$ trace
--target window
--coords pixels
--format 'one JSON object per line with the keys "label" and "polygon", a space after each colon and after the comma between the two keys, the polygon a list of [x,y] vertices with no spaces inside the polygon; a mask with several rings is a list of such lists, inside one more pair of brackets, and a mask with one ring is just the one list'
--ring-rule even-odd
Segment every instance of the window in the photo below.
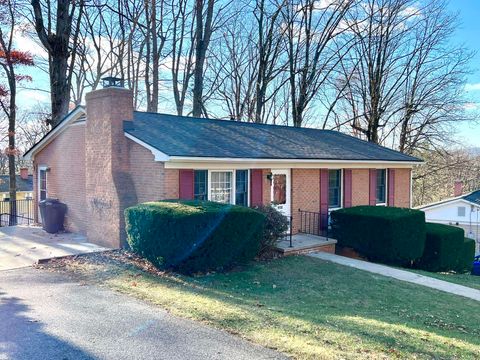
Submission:
{"label": "window", "polygon": [[40,169],[39,172],[39,200],[45,200],[47,197],[47,170],[45,169]]}
{"label": "window", "polygon": [[235,205],[248,206],[248,170],[236,170],[235,177]]}
{"label": "window", "polygon": [[376,172],[377,183],[376,184],[376,204],[385,204],[386,202],[386,169],[377,169]]}
{"label": "window", "polygon": [[273,183],[273,199],[272,203],[275,205],[282,205],[286,204],[287,188],[287,175],[285,174],[275,174],[272,179]]}
{"label": "window", "polygon": [[341,170],[329,170],[329,183],[328,187],[329,193],[329,201],[328,205],[330,209],[339,208],[341,207]]}
{"label": "window", "polygon": [[207,194],[208,190],[208,171],[206,170],[195,170],[194,173],[194,199],[197,200],[207,200],[208,196]]}
{"label": "window", "polygon": [[212,201],[224,203],[232,203],[232,178],[233,172],[229,171],[211,171],[210,188],[210,200]]}
{"label": "window", "polygon": [[457,215],[460,217],[465,217],[466,215],[466,208],[463,206],[461,206],[457,208]]}

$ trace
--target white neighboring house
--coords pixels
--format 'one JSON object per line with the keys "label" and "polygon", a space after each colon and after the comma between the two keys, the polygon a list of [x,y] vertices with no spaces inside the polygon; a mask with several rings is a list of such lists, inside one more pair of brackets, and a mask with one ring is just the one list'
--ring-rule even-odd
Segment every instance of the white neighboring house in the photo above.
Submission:
{"label": "white neighboring house", "polygon": [[[459,195],[455,197],[441,201],[417,207],[417,209],[425,211],[426,221],[430,222],[439,223],[461,227],[465,230],[465,236],[474,239],[476,242],[476,253],[480,254],[480,190],[479,190],[463,195]],[[456,185],[456,191],[458,188]]]}

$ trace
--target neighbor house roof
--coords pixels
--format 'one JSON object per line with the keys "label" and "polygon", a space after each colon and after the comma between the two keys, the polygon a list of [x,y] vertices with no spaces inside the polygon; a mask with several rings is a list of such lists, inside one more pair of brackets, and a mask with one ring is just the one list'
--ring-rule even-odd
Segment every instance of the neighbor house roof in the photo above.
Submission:
{"label": "neighbor house roof", "polygon": [[134,122],[124,121],[124,132],[168,156],[177,157],[276,159],[291,159],[373,161],[419,162],[420,159],[335,131],[262,124],[224,120],[207,119],[145,112],[134,112]]}
{"label": "neighbor house roof", "polygon": [[[27,179],[22,179],[20,175],[16,175],[16,183],[17,191],[28,192],[32,192],[33,190],[33,175],[29,175]],[[9,192],[9,186],[10,182],[9,179],[9,175],[0,175],[0,191],[1,193],[5,192]]]}
{"label": "neighbor house roof", "polygon": [[418,209],[423,210],[428,208],[435,207],[442,205],[443,205],[460,200],[466,201],[475,205],[480,206],[480,190],[476,190],[467,194],[451,198],[446,199],[436,202],[416,207]]}
{"label": "neighbor house roof", "polygon": [[466,195],[462,198],[470,202],[474,203],[478,205],[480,205],[480,190],[478,190]]}

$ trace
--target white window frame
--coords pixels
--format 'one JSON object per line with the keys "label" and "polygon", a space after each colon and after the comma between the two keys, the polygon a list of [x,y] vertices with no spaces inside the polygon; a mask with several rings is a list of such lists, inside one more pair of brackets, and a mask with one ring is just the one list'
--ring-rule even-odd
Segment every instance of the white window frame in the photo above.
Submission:
{"label": "white window frame", "polygon": [[[457,206],[457,217],[466,217],[466,206]],[[460,209],[463,209],[463,215],[460,214]]]}
{"label": "white window frame", "polygon": [[39,203],[41,200],[41,186],[40,188],[41,180],[40,173],[41,171],[45,171],[45,182],[46,186],[45,188],[46,198],[48,198],[48,166],[42,165],[38,167],[38,177],[37,182],[38,194],[37,199]]}
{"label": "white window frame", "polygon": [[[344,192],[344,169],[342,168],[328,168],[327,171],[334,170],[340,170],[340,197],[339,202],[340,206],[338,207],[330,207],[328,203],[328,213],[330,214],[331,210],[332,211],[338,210],[343,208]],[[328,180],[327,187],[329,192],[329,178]],[[328,202],[329,200],[329,193],[328,195]]]}
{"label": "white window frame", "polygon": [[[375,169],[376,171],[381,170],[385,170],[385,201],[381,203],[376,203],[376,206],[387,206],[388,202],[388,195],[389,197],[388,190],[388,168],[377,168]],[[378,183],[376,183],[375,193],[375,197],[376,199],[376,194]],[[375,174],[376,178],[377,180],[377,174]]]}
{"label": "white window frame", "polygon": [[212,173],[217,172],[230,172],[232,175],[232,191],[231,198],[229,204],[235,205],[236,201],[236,170],[247,170],[247,207],[250,207],[251,201],[250,202],[251,184],[251,173],[250,169],[245,168],[231,169],[215,169],[197,168],[193,169],[196,170],[204,170],[208,172],[207,179],[207,200],[212,202],[211,191],[212,177]]}

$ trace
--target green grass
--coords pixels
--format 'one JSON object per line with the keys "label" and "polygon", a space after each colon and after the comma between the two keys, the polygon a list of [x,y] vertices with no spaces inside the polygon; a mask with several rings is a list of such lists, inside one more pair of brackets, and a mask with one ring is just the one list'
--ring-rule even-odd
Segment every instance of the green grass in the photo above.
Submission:
{"label": "green grass", "polygon": [[279,350],[295,358],[308,359],[378,359],[390,358],[441,359],[475,359],[480,355],[480,303],[464,298],[308,257],[300,256],[253,264],[236,272],[190,277],[167,274],[154,275],[118,261],[76,260],[66,267],[87,281],[96,282],[154,303],[176,315],[196,320],[238,335],[258,344]]}
{"label": "green grass", "polygon": [[432,277],[438,279],[469,287],[480,290],[480,276],[476,276],[468,274],[446,273],[437,273],[420,270],[406,269],[402,269],[417,273],[423,275]]}

